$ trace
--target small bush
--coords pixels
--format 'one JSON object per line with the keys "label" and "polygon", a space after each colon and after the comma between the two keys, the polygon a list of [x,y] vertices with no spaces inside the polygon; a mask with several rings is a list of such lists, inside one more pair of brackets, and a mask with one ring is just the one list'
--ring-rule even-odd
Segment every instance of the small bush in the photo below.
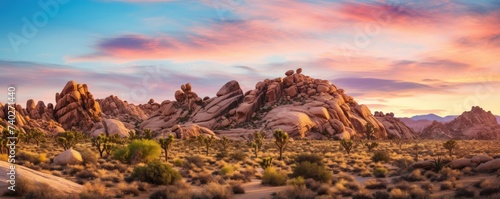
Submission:
{"label": "small bush", "polygon": [[191,191],[191,189],[189,185],[183,182],[177,182],[173,184],[175,185],[170,185],[168,186],[164,189],[157,191],[150,195],[149,199],[191,199],[193,195]]}
{"label": "small bush", "polygon": [[272,167],[268,167],[264,172],[262,178],[262,184],[266,185],[277,186],[285,185],[287,180],[287,176],[286,172],[282,171],[277,171],[276,168]]}
{"label": "small bush", "polygon": [[387,187],[387,182],[382,181],[382,180],[375,179],[371,179],[367,181],[366,180],[365,187],[365,188],[370,189],[386,189]]}
{"label": "small bush", "polygon": [[426,191],[419,187],[415,187],[410,190],[410,195],[412,199],[425,199],[430,198],[429,194]]}
{"label": "small bush", "polygon": [[301,176],[299,176],[299,177],[288,180],[287,184],[293,186],[299,187],[301,186],[305,186],[305,181],[303,177]]}
{"label": "small bush", "polygon": [[238,161],[244,161],[247,157],[246,153],[245,153],[241,151],[237,151],[239,152],[235,152],[231,154],[230,155],[231,158]]}
{"label": "small bush", "polygon": [[419,181],[423,181],[427,180],[425,176],[422,175],[421,170],[417,169],[413,171],[411,172],[413,173],[411,173],[407,176],[406,180],[412,182]]}
{"label": "small bush", "polygon": [[159,158],[162,149],[158,143],[152,140],[134,140],[129,144],[125,147],[118,148],[114,151],[113,156],[115,159],[132,164],[140,163],[142,162],[147,163]]}
{"label": "small bush", "polygon": [[192,177],[192,181],[195,183],[198,183],[202,185],[207,184],[211,182],[215,182],[216,181],[214,177],[211,173],[205,172],[204,173],[200,173]]}
{"label": "small bush", "polygon": [[209,199],[216,199],[214,198],[221,199],[227,199],[231,198],[232,194],[232,190],[231,190],[227,187],[214,182],[212,182],[205,186],[201,193],[201,197],[198,198]]}
{"label": "small bush", "polygon": [[292,176],[295,177],[301,176],[305,178],[311,178],[317,181],[324,182],[328,182],[332,179],[332,174],[328,171],[322,166],[321,166],[316,163],[312,163],[305,161],[306,162],[301,162],[296,165],[293,169],[293,173]]}
{"label": "small bush", "polygon": [[273,198],[278,199],[287,199],[291,198],[300,199],[314,199],[316,195],[314,192],[304,187],[291,187],[283,191],[277,193]]}
{"label": "small bush", "polygon": [[174,159],[174,163],[173,161],[174,166],[180,167],[184,165],[184,161],[181,159]]}
{"label": "small bush", "polygon": [[219,175],[225,176],[229,176],[233,175],[233,172],[238,170],[238,167],[235,165],[231,164],[227,164],[225,165],[221,168],[219,172],[221,174]]}
{"label": "small bush", "polygon": [[172,184],[178,181],[182,178],[178,172],[169,165],[161,163],[158,159],[155,161],[151,162],[144,166],[139,166],[135,167],[133,172],[130,179],[132,179],[153,184],[161,185],[165,185]]}
{"label": "small bush", "polygon": [[96,173],[92,171],[88,170],[83,170],[76,173],[76,177],[84,179],[94,179],[98,177]]}
{"label": "small bush", "polygon": [[454,188],[455,187],[455,183],[450,181],[444,181],[446,182],[442,182],[440,187],[442,191],[443,190],[450,190]]}
{"label": "small bush", "polygon": [[205,162],[203,158],[201,156],[195,155],[197,156],[190,156],[185,158],[186,162],[185,163],[189,169],[190,167],[191,169],[191,165],[193,165],[199,168],[201,168],[205,166]]}
{"label": "small bush", "polygon": [[322,185],[322,183],[314,180],[315,179],[307,179],[304,181],[305,183],[306,188],[310,189],[314,191],[317,191]]}
{"label": "small bush", "polygon": [[0,161],[4,161],[7,162],[8,160],[8,154],[0,154]]}
{"label": "small bush", "polygon": [[240,183],[236,183],[232,185],[231,186],[231,187],[233,194],[244,194],[245,192],[244,188],[242,187]]}
{"label": "small bush", "polygon": [[382,178],[386,177],[386,176],[388,172],[388,170],[387,169],[382,167],[377,167],[379,168],[375,168],[373,171],[373,175],[378,178]]}
{"label": "small bush", "polygon": [[394,190],[393,188],[389,194],[391,196],[388,198],[393,199],[406,199],[410,198],[410,194],[407,192],[400,189],[395,188]]}
{"label": "small bush", "polygon": [[388,192],[382,191],[377,191],[371,195],[374,197],[372,198],[377,199],[388,199],[390,198],[390,194]]}
{"label": "small bush", "polygon": [[470,198],[474,197],[475,193],[474,191],[467,188],[457,188],[455,192],[455,198],[463,197]]}
{"label": "small bush", "polygon": [[93,165],[91,164],[96,164],[98,159],[96,154],[89,149],[87,148],[77,148],[79,149],[75,149],[81,154],[83,162],[83,164],[88,165],[86,164]]}
{"label": "small bush", "polygon": [[317,163],[317,165],[322,166],[323,166],[323,161],[322,163],[323,158],[320,156],[313,154],[300,154],[295,158],[295,162],[298,163],[304,162]]}
{"label": "small bush", "polygon": [[391,159],[389,154],[387,153],[389,152],[383,151],[376,151],[373,155],[371,159],[372,161],[377,162],[389,162],[390,160]]}
{"label": "small bush", "polygon": [[88,183],[90,182],[85,183],[85,187],[84,191],[79,194],[81,195],[79,195],[81,199],[94,199],[98,198],[107,199],[111,199],[112,197],[107,189],[104,184],[103,184],[99,181],[91,183]]}
{"label": "small bush", "polygon": [[358,192],[353,195],[352,199],[374,199],[374,198],[370,193],[365,190],[362,190]]}
{"label": "small bush", "polygon": [[500,186],[497,184],[498,185],[494,186],[487,187],[480,191],[479,195],[482,196],[490,196],[494,194],[499,194],[500,192]]}

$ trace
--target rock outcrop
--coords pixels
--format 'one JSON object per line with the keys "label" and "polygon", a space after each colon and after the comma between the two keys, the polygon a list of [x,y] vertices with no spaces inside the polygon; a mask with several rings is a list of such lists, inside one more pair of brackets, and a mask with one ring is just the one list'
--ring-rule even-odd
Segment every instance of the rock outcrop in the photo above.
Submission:
{"label": "rock outcrop", "polygon": [[104,119],[103,118],[102,123],[97,123],[91,131],[92,132],[91,136],[97,136],[101,134],[102,134],[106,135],[106,131],[109,135],[119,135],[122,137],[129,137],[129,133],[131,130],[126,127],[121,121],[114,119]]}
{"label": "rock outcrop", "polygon": [[69,81],[60,93],[56,93],[55,99],[57,103],[54,109],[54,119],[62,125],[64,129],[68,129],[75,128],[80,129],[86,131],[90,130],[95,122],[101,121],[101,109],[98,102],[95,101],[93,95],[90,93],[86,84],[78,84],[73,81]]}
{"label": "rock outcrop", "polygon": [[385,126],[388,134],[389,139],[390,138],[412,139],[415,139],[416,134],[414,130],[408,126],[398,118],[394,117],[394,113],[388,113],[384,114],[383,112],[375,112],[374,117],[379,121]]}
{"label": "rock outcrop", "polygon": [[[136,106],[132,104],[130,104],[125,101],[123,101],[116,96],[111,95],[103,99],[99,99],[97,100],[101,108],[101,112],[103,113],[103,117],[108,118],[112,118],[117,119],[121,121],[127,122],[131,122],[142,121],[148,117],[140,106]],[[159,104],[156,108],[157,109],[159,108]],[[153,104],[154,100],[150,102]],[[151,105],[149,108],[153,108]]]}
{"label": "rock outcrop", "polygon": [[439,122],[435,121],[429,126],[422,130],[420,137],[424,138],[433,139],[479,139],[500,139],[500,126],[497,122],[495,117],[490,111],[486,112],[486,111],[479,107],[475,106],[469,111],[465,112],[450,122],[443,124]]}
{"label": "rock outcrop", "polygon": [[[16,165],[16,178],[17,180],[21,179],[25,183],[32,185],[36,188],[37,187],[47,190],[49,188],[53,191],[55,191],[50,193],[57,194],[52,197],[69,197],[77,195],[84,190],[84,186],[65,179],[63,178],[33,170],[23,166]],[[0,161],[0,179],[9,179],[8,172],[10,172],[10,163]],[[11,185],[5,180],[0,181],[1,195],[6,191],[8,191],[7,187]]]}

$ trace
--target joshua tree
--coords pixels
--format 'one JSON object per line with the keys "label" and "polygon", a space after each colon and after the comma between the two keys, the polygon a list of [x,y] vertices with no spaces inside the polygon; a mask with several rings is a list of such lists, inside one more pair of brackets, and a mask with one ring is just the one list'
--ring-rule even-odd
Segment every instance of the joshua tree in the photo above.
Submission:
{"label": "joshua tree", "polygon": [[152,131],[154,130],[148,129],[144,129],[141,137],[143,139],[153,140],[155,137],[156,132]]}
{"label": "joshua tree", "polygon": [[257,131],[256,132],[246,137],[247,141],[246,144],[253,149],[256,158],[257,156],[258,158],[258,151],[260,151],[262,147],[264,139],[265,139],[265,134]]}
{"label": "joshua tree", "polygon": [[349,140],[347,140],[343,139],[342,141],[341,139],[341,145],[345,150],[348,154],[349,156],[352,149],[353,149],[354,145],[353,141]]}
{"label": "joshua tree", "polygon": [[448,150],[450,158],[451,158],[453,154],[453,150],[458,147],[458,143],[454,140],[450,140],[446,141],[443,145],[444,148]]}
{"label": "joshua tree", "polygon": [[266,169],[272,165],[272,161],[273,159],[272,157],[268,157],[263,159],[261,159],[263,160],[259,163],[261,167],[265,170]]}
{"label": "joshua tree", "polygon": [[405,142],[403,139],[399,138],[396,138],[392,140],[397,146],[398,144],[400,151],[402,149],[402,145],[406,143]]}
{"label": "joshua tree", "polygon": [[139,136],[136,132],[137,131],[132,130],[128,132],[129,135],[128,138],[130,141],[136,140],[141,138]]}
{"label": "joshua tree", "polygon": [[377,129],[371,122],[367,122],[365,125],[365,129],[366,139],[371,140],[375,138],[375,136],[374,135],[377,130]]}
{"label": "joshua tree", "polygon": [[198,150],[198,153],[201,153],[200,149],[201,147],[204,143],[204,136],[200,135],[199,135],[195,138],[194,137],[194,141]]}
{"label": "joshua tree", "polygon": [[213,142],[215,139],[213,135],[209,136],[211,137],[203,137],[203,142],[206,148],[206,156],[208,156],[210,147],[213,145]]}
{"label": "joshua tree", "polygon": [[223,154],[227,154],[227,149],[230,142],[230,141],[227,137],[223,136],[220,141],[219,141],[222,147]]}
{"label": "joshua tree", "polygon": [[422,148],[419,144],[420,144],[420,140],[415,140],[415,143],[412,149],[413,149],[415,156],[414,155],[414,160],[416,163],[419,159],[419,153]]}
{"label": "joshua tree", "polygon": [[169,134],[167,138],[160,138],[158,141],[165,153],[165,161],[168,161],[168,152],[173,143],[175,139],[173,135],[171,134]]}
{"label": "joshua tree", "polygon": [[379,145],[377,142],[372,142],[370,143],[366,143],[364,144],[365,146],[368,150],[368,152],[370,152]]}
{"label": "joshua tree", "polygon": [[99,136],[92,138],[91,139],[92,145],[97,148],[98,151],[101,158],[103,157],[103,153],[106,152],[107,156],[115,146],[114,142],[113,144],[111,138],[102,134],[99,135]]}
{"label": "joshua tree", "polygon": [[56,142],[63,147],[64,150],[67,150],[73,147],[85,137],[83,134],[84,133],[73,131],[67,131],[60,133],[57,135]]}
{"label": "joshua tree", "polygon": [[278,130],[275,130],[273,135],[275,139],[275,143],[279,150],[279,160],[282,160],[282,156],[284,148],[286,147],[289,141],[289,137],[288,133],[285,132],[280,129],[276,129]]}
{"label": "joshua tree", "polygon": [[28,130],[27,131],[26,140],[27,144],[28,142],[29,144],[32,139],[36,144],[38,146],[39,146],[39,142],[44,138],[44,134],[40,130],[34,129],[30,129]]}

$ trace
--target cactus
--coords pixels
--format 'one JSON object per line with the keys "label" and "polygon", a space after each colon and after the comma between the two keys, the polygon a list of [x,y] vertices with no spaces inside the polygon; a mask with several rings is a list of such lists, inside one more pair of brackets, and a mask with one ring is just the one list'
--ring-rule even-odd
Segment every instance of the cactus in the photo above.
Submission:
{"label": "cactus", "polygon": [[272,161],[273,159],[272,157],[268,157],[263,159],[261,159],[263,160],[259,163],[261,167],[265,170],[272,165]]}
{"label": "cactus", "polygon": [[169,134],[167,138],[160,138],[158,141],[163,150],[164,150],[165,154],[165,161],[168,161],[168,152],[171,146],[175,140],[174,136],[171,134]]}
{"label": "cactus", "polygon": [[275,139],[275,143],[279,150],[279,160],[282,160],[282,156],[284,148],[286,147],[289,142],[289,137],[288,133],[285,132],[280,129],[276,129],[278,130],[275,130],[273,135]]}

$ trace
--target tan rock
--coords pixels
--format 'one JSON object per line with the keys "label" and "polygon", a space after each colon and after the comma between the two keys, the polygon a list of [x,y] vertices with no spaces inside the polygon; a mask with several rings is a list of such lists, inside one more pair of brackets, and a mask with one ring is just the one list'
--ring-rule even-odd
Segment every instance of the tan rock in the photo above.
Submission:
{"label": "tan rock", "polygon": [[450,168],[455,169],[462,169],[466,167],[471,167],[472,164],[471,159],[456,159],[458,160],[453,160],[450,164]]}
{"label": "tan rock", "polygon": [[217,93],[216,95],[219,97],[235,91],[241,90],[240,86],[238,82],[234,80],[227,82]]}
{"label": "tan rock", "polygon": [[68,149],[60,154],[54,158],[54,163],[60,165],[70,165],[81,164],[83,161],[81,154],[79,152],[72,149]]}
{"label": "tan rock", "polygon": [[487,162],[493,160],[493,158],[487,155],[478,155],[474,156],[471,160],[473,162],[479,164]]}
{"label": "tan rock", "polygon": [[495,159],[481,164],[476,167],[475,170],[475,171],[485,173],[492,172],[496,171],[500,169],[500,159]]}
{"label": "tan rock", "polygon": [[286,89],[285,90],[285,94],[286,92],[287,96],[294,97],[298,94],[298,90],[296,86],[292,86],[290,87]]}
{"label": "tan rock", "polygon": [[288,76],[290,76],[294,74],[294,71],[293,70],[290,70],[286,71],[285,75]]}

